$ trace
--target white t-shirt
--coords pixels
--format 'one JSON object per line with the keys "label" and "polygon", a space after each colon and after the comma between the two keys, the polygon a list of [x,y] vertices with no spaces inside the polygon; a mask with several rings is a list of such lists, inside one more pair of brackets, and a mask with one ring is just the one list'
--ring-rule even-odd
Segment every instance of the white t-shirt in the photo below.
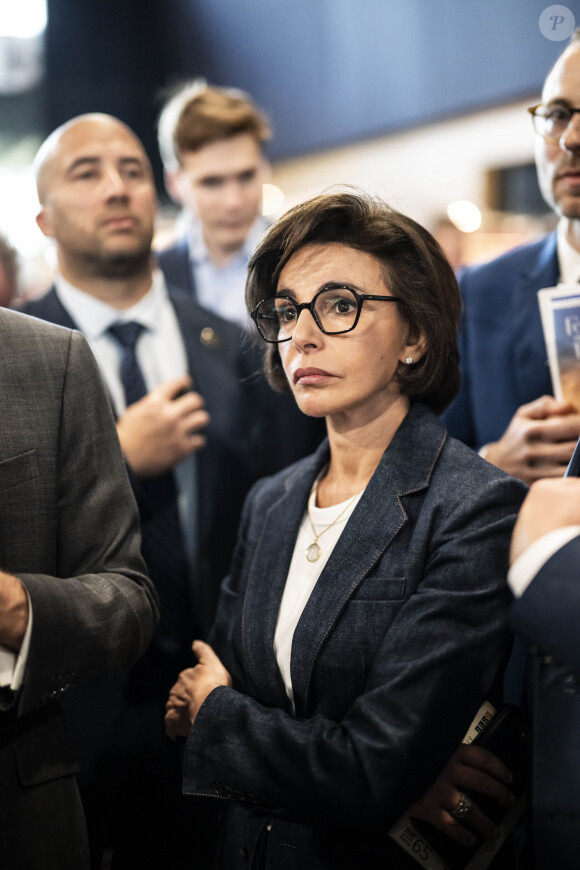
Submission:
{"label": "white t-shirt", "polygon": [[[348,520],[362,496],[363,491],[341,503],[325,508],[316,507],[316,485],[309,498],[308,510],[304,515],[298,534],[279,611],[274,640],[274,650],[287,693],[294,709],[294,704],[290,665],[293,635],[306,604]],[[318,543],[321,551],[317,561],[309,561],[306,554],[309,547],[315,540],[312,524],[319,536]]]}

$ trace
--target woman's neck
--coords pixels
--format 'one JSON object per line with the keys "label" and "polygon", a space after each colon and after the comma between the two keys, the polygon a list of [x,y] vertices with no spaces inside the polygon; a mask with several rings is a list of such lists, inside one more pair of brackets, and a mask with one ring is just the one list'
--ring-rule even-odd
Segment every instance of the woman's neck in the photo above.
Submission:
{"label": "woman's neck", "polygon": [[318,484],[316,504],[320,507],[327,507],[341,502],[360,492],[365,488],[377,467],[384,452],[408,412],[410,404],[407,398],[402,396],[401,401],[392,406],[387,413],[377,415],[373,420],[360,423],[331,418],[327,418],[327,424],[331,458],[327,471]]}

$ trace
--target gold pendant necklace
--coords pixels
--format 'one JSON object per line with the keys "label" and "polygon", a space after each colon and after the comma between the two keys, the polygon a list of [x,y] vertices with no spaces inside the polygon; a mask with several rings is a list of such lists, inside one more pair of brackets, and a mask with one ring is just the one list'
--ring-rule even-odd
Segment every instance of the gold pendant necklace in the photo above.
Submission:
{"label": "gold pendant necklace", "polygon": [[310,512],[310,507],[308,502],[307,507],[307,514],[312,530],[314,538],[313,542],[306,548],[306,557],[309,562],[314,562],[318,560],[322,552],[321,548],[318,542],[319,538],[327,531],[338,522],[338,521],[352,505],[361,493],[357,493],[351,498],[341,512],[324,528],[317,535],[315,528]]}

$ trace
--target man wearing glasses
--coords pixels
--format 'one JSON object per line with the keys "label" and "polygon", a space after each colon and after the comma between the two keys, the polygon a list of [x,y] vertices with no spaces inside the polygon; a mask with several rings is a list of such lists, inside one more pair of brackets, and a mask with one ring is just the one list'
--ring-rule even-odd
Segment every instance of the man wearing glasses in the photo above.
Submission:
{"label": "man wearing glasses", "polygon": [[530,109],[536,135],[535,155],[540,188],[546,201],[559,217],[557,231],[534,243],[512,251],[487,264],[466,269],[459,279],[465,310],[460,342],[462,365],[462,389],[443,417],[451,434],[480,451],[487,460],[529,484],[538,478],[562,476],[580,433],[580,414],[576,409],[553,399],[537,296],[538,289],[580,281],[580,29],[576,30],[545,80],[541,104]]}

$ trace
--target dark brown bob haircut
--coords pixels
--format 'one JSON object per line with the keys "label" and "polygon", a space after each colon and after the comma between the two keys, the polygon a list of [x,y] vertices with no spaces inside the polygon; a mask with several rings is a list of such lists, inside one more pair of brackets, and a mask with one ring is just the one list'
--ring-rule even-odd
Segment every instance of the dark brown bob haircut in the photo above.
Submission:
{"label": "dark brown bob haircut", "polygon": [[[381,265],[386,286],[391,294],[405,301],[398,305],[399,313],[412,327],[421,331],[426,339],[426,351],[419,363],[400,366],[397,376],[403,394],[414,400],[422,401],[440,414],[455,396],[459,387],[459,356],[457,344],[457,330],[461,307],[459,291],[455,275],[440,246],[427,230],[410,218],[389,207],[384,201],[361,192],[349,190],[322,194],[292,208],[273,224],[261,241],[250,260],[246,290],[246,302],[250,312],[262,300],[275,295],[280,272],[294,253],[307,244],[339,243],[372,255]],[[290,390],[281,362],[277,344],[265,344],[264,369],[270,385],[281,392]]]}

